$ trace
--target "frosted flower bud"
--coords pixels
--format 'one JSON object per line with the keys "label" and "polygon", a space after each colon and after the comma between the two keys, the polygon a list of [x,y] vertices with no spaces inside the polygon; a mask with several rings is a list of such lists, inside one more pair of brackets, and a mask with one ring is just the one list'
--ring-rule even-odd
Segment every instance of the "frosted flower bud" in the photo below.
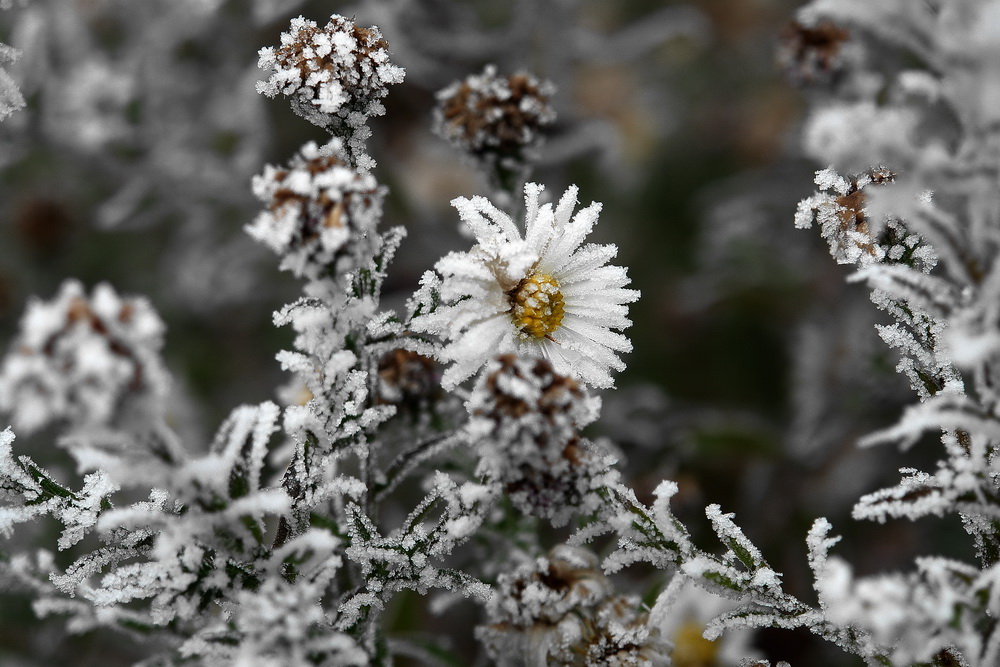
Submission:
{"label": "frosted flower bud", "polygon": [[98,284],[89,298],[78,281],[66,281],[53,301],[31,300],[21,321],[19,334],[0,369],[0,409],[12,414],[15,427],[22,432],[34,431],[56,421],[65,420],[76,426],[104,426],[129,413],[128,408],[142,407],[156,412],[168,390],[168,377],[159,357],[164,331],[163,323],[144,298],[122,298],[107,284]]}
{"label": "frosted flower bud", "polygon": [[648,614],[640,611],[641,603],[640,598],[629,596],[617,596],[603,603],[595,612],[593,620],[586,627],[582,644],[575,649],[571,658],[562,664],[575,667],[579,665],[589,667],[605,666],[612,667],[687,667],[676,661],[672,662],[668,644],[662,640],[658,630],[648,625]]}
{"label": "frosted flower bud", "polygon": [[600,571],[595,553],[578,548],[559,545],[546,556],[509,574],[501,574],[487,608],[488,624],[477,628],[477,635],[491,657],[502,667],[517,665],[575,667],[617,665],[665,666],[670,664],[665,644],[659,640],[659,633],[647,626],[648,615],[638,612],[639,600],[615,594],[610,582]]}
{"label": "frosted flower bud", "polygon": [[317,278],[325,271],[344,271],[353,268],[353,262],[337,267],[337,261],[350,255],[352,241],[373,233],[380,218],[385,191],[369,172],[360,172],[351,167],[339,151],[339,142],[319,148],[314,142],[308,142],[284,169],[267,165],[263,174],[254,178],[253,191],[267,207],[246,230],[252,237],[268,246],[282,258],[280,269],[292,271],[297,277]]}
{"label": "frosted flower bud", "polygon": [[470,413],[469,431],[481,457],[479,471],[501,482],[514,505],[525,513],[546,518],[558,525],[564,524],[578,507],[591,500],[593,480],[607,470],[609,462],[578,436],[579,429],[596,418],[600,401],[587,395],[573,379],[555,373],[550,363],[544,360],[504,355],[490,363],[466,406]]}
{"label": "frosted flower bud", "polygon": [[521,567],[511,573],[500,574],[494,591],[487,608],[490,622],[508,624],[521,628],[529,628],[539,622],[555,625],[575,611],[593,609],[613,593],[611,583],[601,571],[596,554],[582,548],[560,545],[551,550],[547,557],[538,558],[535,562]]}
{"label": "frosted flower bud", "polygon": [[549,102],[555,91],[554,85],[548,81],[541,81],[527,72],[500,77],[495,66],[489,64],[482,73],[454,83],[437,93],[437,105],[434,111],[434,132],[459,149],[478,157],[513,157],[521,160],[523,149],[537,146],[542,140],[542,130],[554,123],[556,115]]}
{"label": "frosted flower bud", "polygon": [[271,71],[269,79],[257,83],[257,91],[273,99],[279,92],[288,97],[294,112],[316,125],[333,130],[344,127],[356,128],[364,125],[369,117],[384,114],[384,107],[380,101],[388,94],[387,86],[403,81],[404,70],[390,62],[388,46],[377,27],[363,28],[344,16],[334,14],[322,30],[316,23],[301,16],[292,20],[289,31],[281,34],[281,47],[263,47],[259,52],[259,68]]}
{"label": "frosted flower bud", "polygon": [[776,56],[778,64],[792,82],[800,85],[829,82],[843,68],[842,46],[850,37],[850,32],[829,21],[822,21],[814,26],[808,26],[793,20],[781,33],[781,40]]}

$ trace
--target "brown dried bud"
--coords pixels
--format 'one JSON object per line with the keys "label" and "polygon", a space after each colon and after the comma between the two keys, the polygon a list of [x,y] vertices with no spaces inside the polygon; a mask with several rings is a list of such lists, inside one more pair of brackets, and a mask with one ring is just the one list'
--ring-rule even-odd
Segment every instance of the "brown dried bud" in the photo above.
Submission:
{"label": "brown dried bud", "polygon": [[[869,221],[865,210],[866,200],[864,189],[869,185],[880,185],[893,182],[896,175],[890,170],[884,167],[874,167],[860,177],[853,177],[849,179],[850,186],[848,192],[836,198],[835,201],[839,208],[841,227],[844,232],[851,231],[856,231],[870,238],[871,234],[869,226]],[[857,245],[870,254],[875,255],[875,248],[873,243],[857,243]]]}
{"label": "brown dried bud", "polygon": [[549,519],[560,526],[577,510],[592,511],[597,500],[594,491],[598,479],[609,470],[610,461],[579,435],[579,430],[596,417],[597,404],[573,379],[556,374],[548,361],[504,355],[492,362],[471,396],[467,406],[471,415],[470,432],[481,453],[480,472],[500,481],[514,504],[524,512]]}
{"label": "brown dried bud", "polygon": [[385,191],[369,172],[360,172],[349,165],[340,152],[336,143],[321,148],[311,142],[305,145],[286,168],[267,167],[263,175],[254,178],[254,193],[267,207],[247,229],[250,235],[269,246],[283,258],[281,268],[291,270],[298,276],[316,277],[349,251],[351,242],[373,232],[381,215],[381,206]]}
{"label": "brown dried bud", "polygon": [[437,93],[438,105],[435,110],[434,131],[459,149],[481,157],[487,154],[520,158],[522,149],[535,146],[541,141],[543,129],[555,122],[555,113],[549,103],[555,89],[551,82],[541,81],[526,72],[498,77],[495,66],[489,65],[482,73],[454,83]]}
{"label": "brown dried bud", "polygon": [[440,374],[437,363],[428,357],[407,349],[398,348],[387,353],[380,359],[378,367],[379,389],[378,400],[383,403],[414,406],[432,397],[439,387]]}
{"label": "brown dried bud", "polygon": [[795,84],[826,83],[840,68],[842,63],[840,57],[842,44],[850,38],[850,32],[828,21],[822,21],[813,28],[793,20],[781,33],[781,40],[777,55],[778,65]]}

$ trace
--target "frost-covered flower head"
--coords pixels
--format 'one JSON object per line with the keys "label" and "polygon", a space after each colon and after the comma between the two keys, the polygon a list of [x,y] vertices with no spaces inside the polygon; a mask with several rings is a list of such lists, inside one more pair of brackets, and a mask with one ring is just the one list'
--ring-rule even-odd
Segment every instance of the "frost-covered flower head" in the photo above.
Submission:
{"label": "frost-covered flower head", "polygon": [[88,299],[80,282],[66,281],[53,301],[32,300],[21,322],[21,330],[0,370],[0,409],[12,413],[14,424],[22,432],[33,431],[55,421],[65,419],[78,426],[106,425],[121,414],[127,403],[135,407],[141,402],[155,410],[168,391],[168,377],[159,356],[164,330],[163,323],[144,298],[122,298],[107,284],[99,284]]}
{"label": "frost-covered flower head", "polygon": [[638,611],[639,600],[614,594],[612,583],[600,572],[595,554],[579,548],[558,546],[546,557],[499,577],[496,588],[487,608],[489,625],[477,627],[477,636],[500,667],[526,666],[531,667],[578,667],[633,666],[653,667],[670,665],[665,644],[660,641],[658,633],[648,626],[646,615]]}
{"label": "frost-covered flower head", "polygon": [[488,613],[491,621],[527,628],[539,622],[555,625],[576,610],[593,608],[613,593],[611,583],[601,571],[596,554],[582,548],[560,545],[551,550],[548,555],[518,569],[514,572],[501,574],[488,605]]}
{"label": "frost-covered flower head", "polygon": [[246,230],[252,237],[265,244],[282,257],[280,268],[291,271],[298,277],[318,278],[325,270],[350,270],[351,266],[333,267],[336,261],[351,255],[350,244],[366,235],[374,236],[374,230],[381,216],[382,201],[385,191],[369,172],[356,170],[350,166],[340,150],[340,143],[336,141],[321,148],[313,142],[306,143],[285,169],[267,165],[263,174],[255,177],[253,183],[254,192],[267,207]]}
{"label": "frost-covered flower head", "polygon": [[439,367],[434,360],[411,350],[396,348],[381,357],[378,364],[378,400],[381,402],[406,406],[417,406],[431,397],[439,387]]}
{"label": "frost-covered flower head", "polygon": [[578,435],[579,429],[596,419],[599,408],[599,399],[587,395],[573,379],[556,374],[548,361],[505,355],[490,363],[466,405],[470,413],[468,432],[480,455],[479,473],[501,482],[514,505],[525,513],[546,518],[558,525],[565,524],[578,507],[599,503],[593,489],[604,484],[611,462]]}
{"label": "frost-covered flower head", "polygon": [[454,362],[443,373],[442,384],[449,390],[468,378],[496,354],[512,353],[549,360],[557,372],[599,388],[613,387],[612,370],[619,371],[626,367],[617,354],[632,351],[630,340],[616,331],[630,326],[627,304],[636,300],[640,292],[625,287],[629,282],[625,268],[606,265],[617,253],[616,245],[582,244],[598,220],[601,205],[596,202],[574,214],[578,189],[570,186],[556,206],[538,203],[544,186],[532,183],[525,185],[526,218],[524,235],[510,217],[483,197],[457,198],[452,202],[478,242],[469,252],[452,252],[437,263],[436,270],[444,278],[440,286],[441,305],[435,312],[415,318],[413,328],[442,336],[447,343],[441,354],[444,362]]}
{"label": "frost-covered flower head", "polygon": [[519,157],[523,148],[536,146],[542,139],[541,130],[554,123],[556,115],[549,102],[555,91],[554,85],[548,81],[541,81],[527,72],[500,77],[494,65],[488,65],[482,73],[453,83],[436,94],[438,103],[434,111],[434,132],[459,149],[477,156],[488,155]]}
{"label": "frost-covered flower head", "polygon": [[387,86],[403,81],[404,70],[390,62],[387,44],[377,27],[365,28],[356,25],[348,18],[334,14],[324,28],[320,29],[316,22],[299,17],[292,20],[289,31],[281,34],[281,47],[263,47],[259,53],[259,68],[273,71],[267,81],[258,82],[257,91],[273,98],[280,92],[290,99],[293,110],[307,120],[321,127],[335,129],[346,126],[354,129],[364,125],[369,117],[384,114],[384,108],[381,101],[387,94]]}

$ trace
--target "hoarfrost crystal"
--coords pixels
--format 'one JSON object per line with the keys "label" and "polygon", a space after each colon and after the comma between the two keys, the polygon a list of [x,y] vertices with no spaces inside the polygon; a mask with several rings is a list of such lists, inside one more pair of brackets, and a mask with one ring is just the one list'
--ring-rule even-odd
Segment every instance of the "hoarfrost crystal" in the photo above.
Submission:
{"label": "hoarfrost crystal", "polygon": [[452,202],[478,242],[469,252],[452,252],[437,263],[436,270],[444,278],[440,286],[441,308],[415,318],[413,325],[417,330],[440,335],[446,341],[441,360],[453,363],[443,373],[442,385],[449,390],[474,374],[488,359],[500,352],[548,359],[558,373],[570,375],[587,384],[601,388],[613,387],[612,370],[621,371],[626,367],[617,354],[632,351],[631,341],[617,331],[630,326],[627,304],[637,300],[639,292],[625,287],[629,282],[625,268],[606,264],[618,253],[614,245],[582,244],[596,223],[602,205],[594,203],[574,214],[578,189],[570,186],[556,206],[538,203],[544,186],[532,183],[525,185],[526,219],[523,235],[510,217],[483,197],[457,198]]}

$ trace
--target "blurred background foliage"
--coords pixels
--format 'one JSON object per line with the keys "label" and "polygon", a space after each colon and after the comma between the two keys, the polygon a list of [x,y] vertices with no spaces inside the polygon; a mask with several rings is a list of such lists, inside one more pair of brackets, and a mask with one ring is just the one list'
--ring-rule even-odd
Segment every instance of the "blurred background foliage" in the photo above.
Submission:
{"label": "blurred background foliage", "polygon": [[[387,285],[399,306],[446,250],[468,247],[449,200],[486,192],[486,183],[430,130],[435,90],[495,62],[502,73],[525,69],[556,83],[558,120],[532,177],[554,194],[577,182],[582,203],[605,203],[595,241],[616,243],[642,298],[632,309],[634,351],[594,430],[616,442],[629,480],[643,501],[664,476],[678,480],[677,512],[708,545],[703,506],[718,502],[737,519],[784,577],[790,592],[812,600],[803,539],[813,518],[825,514],[846,538],[839,550],[863,574],[903,564],[927,538],[946,546],[958,525],[859,525],[848,518],[854,499],[886,482],[910,454],[856,449],[858,436],[892,422],[910,393],[872,327],[879,317],[862,287],[843,283],[848,271],[834,264],[818,235],[793,229],[795,203],[812,192],[813,165],[797,151],[799,126],[812,94],[787,82],[775,64],[775,51],[796,7],[794,0],[696,0],[692,2],[577,0],[381,0],[359,3],[289,0],[37,0],[0,14],[0,38],[25,52],[13,68],[29,106],[0,126],[0,339],[10,341],[29,297],[50,298],[66,277],[113,284],[122,294],[146,294],[169,326],[164,356],[175,377],[172,419],[193,448],[200,448],[233,405],[270,399],[284,380],[273,355],[290,344],[290,332],[273,328],[270,313],[298,295],[297,282],[277,271],[275,258],[241,232],[259,211],[249,181],[266,163],[283,164],[305,140],[325,141],[324,132],[295,117],[284,102],[255,95],[257,49],[277,43],[279,34],[299,13],[322,22],[331,12],[354,16],[360,25],[379,24],[407,78],[387,98],[387,114],[373,123],[377,179],[391,187],[383,225],[403,225],[409,231]],[[0,607],[0,664],[51,664],[72,649],[76,664],[128,664],[135,656],[127,642],[97,651],[93,637],[52,645],[47,624],[34,622],[24,601],[6,596]],[[769,657],[815,666],[849,664],[805,635],[767,631],[757,641]],[[16,444],[67,477],[69,464],[50,430]],[[423,630],[411,612],[419,601],[403,597],[394,613],[399,630]],[[646,571],[631,574],[638,587],[662,584]],[[458,642],[470,642],[468,631],[453,631]]]}

